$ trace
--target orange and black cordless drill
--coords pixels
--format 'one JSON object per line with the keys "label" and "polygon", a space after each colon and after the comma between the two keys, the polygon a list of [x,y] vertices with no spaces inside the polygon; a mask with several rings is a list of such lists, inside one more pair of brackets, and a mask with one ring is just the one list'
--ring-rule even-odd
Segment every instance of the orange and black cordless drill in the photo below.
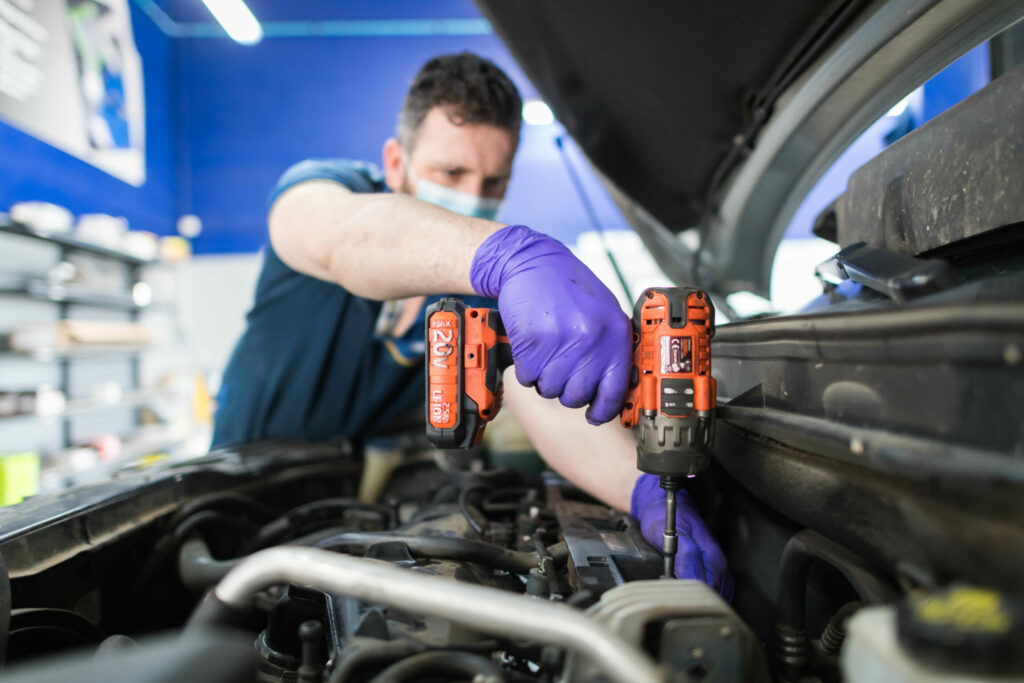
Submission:
{"label": "orange and black cordless drill", "polygon": [[487,422],[496,416],[502,406],[503,372],[513,362],[510,347],[498,310],[486,308],[468,308],[458,298],[446,297],[428,307],[426,315],[427,351],[425,356],[427,373],[426,397],[427,403],[427,434],[429,442],[441,448],[468,448],[480,440]]}
{"label": "orange and black cordless drill", "polygon": [[621,425],[634,430],[638,470],[659,476],[661,487],[666,491],[666,526],[663,538],[666,576],[671,577],[678,545],[675,524],[676,494],[685,479],[707,468],[714,431],[714,415],[716,403],[716,383],[711,374],[710,340],[714,334],[714,308],[707,294],[697,288],[647,288],[638,299],[633,312],[633,367],[628,394],[621,415]]}

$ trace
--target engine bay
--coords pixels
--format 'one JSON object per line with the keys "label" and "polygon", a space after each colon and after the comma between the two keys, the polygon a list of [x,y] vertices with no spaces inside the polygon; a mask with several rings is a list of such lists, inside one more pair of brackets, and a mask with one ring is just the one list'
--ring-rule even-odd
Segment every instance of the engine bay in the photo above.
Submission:
{"label": "engine bay", "polygon": [[[52,656],[75,650],[89,654],[74,670],[76,678],[122,671],[124,658],[150,648],[172,647],[174,666],[194,667],[198,658],[219,659],[224,668],[177,669],[174,679],[222,681],[507,680],[650,680],[672,673],[701,680],[763,680],[766,664],[754,633],[713,590],[696,581],[660,581],[662,555],[645,541],[632,517],[590,499],[551,471],[532,478],[510,469],[481,469],[482,461],[466,452],[408,451],[376,503],[361,501],[357,494],[366,469],[345,448],[267,444],[216,453],[177,471],[128,473],[91,493],[97,497],[49,524],[7,534],[3,549],[10,581],[6,660],[14,680],[56,677]],[[214,632],[224,646],[185,657],[182,649]],[[43,557],[36,550],[44,540],[65,545]],[[226,576],[259,575],[232,589]],[[152,634],[179,633],[168,645]],[[120,497],[110,489],[120,485],[131,489]],[[168,501],[171,490],[188,499]]]}
{"label": "engine bay", "polygon": [[[643,539],[635,519],[592,499],[555,474],[496,462],[475,451],[441,451],[425,446],[422,435],[398,437],[386,447],[265,442],[215,451],[200,459],[123,471],[112,480],[26,501],[14,508],[0,538],[0,619],[6,680],[21,681],[421,681],[760,681],[837,680],[870,681],[904,669],[928,675],[920,661],[946,666],[981,665],[975,681],[1019,667],[1020,620],[1012,610],[1013,581],[1005,594],[964,584],[999,569],[990,563],[958,578],[926,555],[889,563],[880,537],[875,547],[823,524],[803,526],[801,509],[786,517],[763,499],[792,495],[804,480],[833,476],[822,459],[745,431],[725,421],[718,441],[732,453],[686,486],[727,556],[737,591],[731,605],[699,580],[662,580],[662,554]],[[953,510],[920,508],[936,483],[912,487],[876,474],[861,492],[851,472],[843,471],[843,487],[811,486],[821,496],[799,503],[853,521],[878,516],[914,535]],[[971,631],[963,609],[983,621],[997,617],[1010,627],[999,633]],[[916,617],[915,604],[949,619],[944,630]],[[904,520],[885,509],[902,499]],[[993,523],[978,510],[971,528]],[[762,471],[768,461],[791,468]],[[979,537],[979,549],[996,552]]]}

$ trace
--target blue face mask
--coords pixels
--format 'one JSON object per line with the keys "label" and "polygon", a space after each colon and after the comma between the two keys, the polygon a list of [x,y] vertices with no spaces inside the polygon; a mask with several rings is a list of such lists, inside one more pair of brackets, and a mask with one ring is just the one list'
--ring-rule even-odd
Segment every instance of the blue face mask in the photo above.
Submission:
{"label": "blue face mask", "polygon": [[416,198],[438,206],[457,214],[495,221],[503,203],[501,199],[484,198],[457,190],[429,181],[417,178],[412,172],[408,157],[404,157],[406,169],[410,179],[414,180],[416,187]]}
{"label": "blue face mask", "polygon": [[458,214],[490,220],[495,220],[501,208],[502,200],[480,197],[425,180],[417,180],[416,185],[416,198],[431,203]]}

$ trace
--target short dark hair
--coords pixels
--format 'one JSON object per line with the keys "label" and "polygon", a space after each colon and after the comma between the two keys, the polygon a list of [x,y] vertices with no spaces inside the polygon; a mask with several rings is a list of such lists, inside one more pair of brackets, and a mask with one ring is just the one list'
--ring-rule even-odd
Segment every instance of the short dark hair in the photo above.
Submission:
{"label": "short dark hair", "polygon": [[483,123],[509,130],[518,136],[521,123],[522,100],[516,86],[506,74],[492,62],[469,52],[462,52],[457,54],[443,55],[430,59],[418,72],[406,96],[398,119],[397,138],[407,150],[411,150],[417,133],[429,111],[436,106],[444,107],[450,120],[457,125]]}

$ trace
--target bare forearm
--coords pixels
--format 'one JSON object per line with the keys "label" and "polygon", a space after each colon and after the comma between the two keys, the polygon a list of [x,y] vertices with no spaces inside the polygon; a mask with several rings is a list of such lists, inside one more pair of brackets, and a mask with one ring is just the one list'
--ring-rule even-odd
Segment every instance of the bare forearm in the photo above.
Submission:
{"label": "bare forearm", "polygon": [[324,280],[336,282],[355,294],[373,299],[392,299],[421,294],[447,293],[473,294],[469,272],[476,249],[489,235],[503,225],[495,222],[461,216],[410,197],[394,194],[355,194],[336,184],[327,182],[309,182],[290,190],[275,203],[269,218],[272,243],[279,254],[291,267]]}
{"label": "bare forearm", "polygon": [[617,420],[598,426],[587,424],[583,409],[568,409],[556,401],[542,398],[533,389],[522,387],[508,370],[505,380],[505,402],[513,411],[535,447],[548,465],[584,491],[616,509],[629,511],[633,487],[640,473],[636,468],[635,446],[630,431],[622,427]]}
{"label": "bare forearm", "polygon": [[412,198],[399,195],[379,195],[350,216],[343,225],[335,227],[328,264],[332,279],[359,295],[379,299],[390,299],[419,294],[449,293],[454,294],[474,294],[469,275],[475,250],[489,235],[501,226],[494,222],[460,216]]}

